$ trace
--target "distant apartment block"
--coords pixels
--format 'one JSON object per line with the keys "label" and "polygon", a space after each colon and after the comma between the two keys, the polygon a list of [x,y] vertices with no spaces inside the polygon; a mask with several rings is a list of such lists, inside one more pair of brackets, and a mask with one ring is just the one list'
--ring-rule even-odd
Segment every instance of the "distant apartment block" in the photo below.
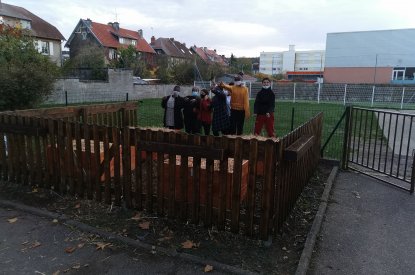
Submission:
{"label": "distant apartment block", "polygon": [[281,52],[261,52],[260,57],[259,72],[264,74],[271,75],[284,74],[287,80],[292,80],[300,79],[303,80],[315,80],[323,75],[325,58],[325,51],[321,50],[303,51],[296,51],[294,45],[289,45],[289,50]]}
{"label": "distant apartment block", "polygon": [[326,43],[326,54],[324,76],[324,82],[329,83],[350,83],[383,84],[415,84],[415,29],[399,29],[395,30],[388,30],[366,31],[334,33],[328,33]]}

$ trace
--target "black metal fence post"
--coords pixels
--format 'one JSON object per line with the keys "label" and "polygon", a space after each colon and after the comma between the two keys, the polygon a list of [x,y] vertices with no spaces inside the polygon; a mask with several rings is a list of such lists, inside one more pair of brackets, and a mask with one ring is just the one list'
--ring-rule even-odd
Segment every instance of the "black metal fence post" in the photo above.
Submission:
{"label": "black metal fence post", "polygon": [[68,97],[66,89],[65,92],[65,106],[68,106]]}
{"label": "black metal fence post", "polygon": [[415,149],[412,154],[412,167],[411,182],[410,193],[412,194],[414,193],[415,185]]}
{"label": "black metal fence post", "polygon": [[127,91],[126,96],[126,102],[130,101],[129,100],[129,93]]}
{"label": "black metal fence post", "polygon": [[352,120],[351,122],[352,110],[353,110],[352,106],[347,106],[346,109],[345,126],[343,142],[343,150],[342,163],[342,167],[344,170],[348,169],[348,165],[349,143],[351,136],[350,137],[351,133]]}
{"label": "black metal fence post", "polygon": [[292,107],[291,120],[291,131],[293,131],[294,127],[294,121],[295,107]]}

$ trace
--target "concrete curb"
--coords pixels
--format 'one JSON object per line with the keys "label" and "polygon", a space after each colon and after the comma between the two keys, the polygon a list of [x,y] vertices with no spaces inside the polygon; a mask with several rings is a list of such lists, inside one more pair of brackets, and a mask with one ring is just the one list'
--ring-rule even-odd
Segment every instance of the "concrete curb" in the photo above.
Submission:
{"label": "concrete curb", "polygon": [[335,177],[336,177],[339,168],[336,165],[332,170],[327,180],[327,184],[325,188],[321,198],[321,202],[317,213],[310,231],[307,236],[307,237],[300,259],[295,275],[304,275],[307,273],[310,262],[317,237],[320,231],[321,226],[326,210],[329,197]]}
{"label": "concrete curb", "polygon": [[54,213],[47,210],[41,209],[10,201],[0,199],[0,207],[11,208],[45,218],[50,219],[56,219],[64,225],[75,227],[80,230],[98,235],[109,240],[114,240],[133,247],[153,252],[158,252],[172,257],[176,257],[202,266],[202,267],[208,264],[214,267],[215,270],[219,270],[231,274],[239,274],[243,275],[247,274],[258,274],[253,272],[249,271],[233,266],[221,263],[216,261],[204,259],[200,257],[185,253],[178,252],[174,249],[169,249],[157,246],[150,245],[130,238],[117,235],[74,220],[68,218],[66,215]]}

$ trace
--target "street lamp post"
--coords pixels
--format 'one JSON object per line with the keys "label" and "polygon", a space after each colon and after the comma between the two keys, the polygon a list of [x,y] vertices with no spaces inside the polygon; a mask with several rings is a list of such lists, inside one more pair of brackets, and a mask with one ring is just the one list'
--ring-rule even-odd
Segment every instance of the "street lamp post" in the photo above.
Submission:
{"label": "street lamp post", "polygon": [[376,52],[375,60],[375,64],[374,75],[373,83],[375,86],[376,82],[377,67],[378,61],[378,55]]}

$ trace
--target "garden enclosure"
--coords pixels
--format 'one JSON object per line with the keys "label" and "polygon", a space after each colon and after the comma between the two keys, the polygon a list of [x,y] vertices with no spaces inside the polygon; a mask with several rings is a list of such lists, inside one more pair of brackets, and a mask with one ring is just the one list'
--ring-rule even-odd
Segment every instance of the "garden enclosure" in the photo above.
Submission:
{"label": "garden enclosure", "polygon": [[223,136],[219,137],[194,135],[158,128],[138,128],[137,104],[132,102],[115,104],[16,111],[0,113],[0,171],[2,180],[28,185],[50,188],[59,193],[78,196],[110,204],[120,205],[197,224],[202,223],[206,226],[215,226],[220,230],[228,230],[263,239],[278,232],[298,197],[319,162],[323,115],[320,113],[279,140],[252,136]]}

